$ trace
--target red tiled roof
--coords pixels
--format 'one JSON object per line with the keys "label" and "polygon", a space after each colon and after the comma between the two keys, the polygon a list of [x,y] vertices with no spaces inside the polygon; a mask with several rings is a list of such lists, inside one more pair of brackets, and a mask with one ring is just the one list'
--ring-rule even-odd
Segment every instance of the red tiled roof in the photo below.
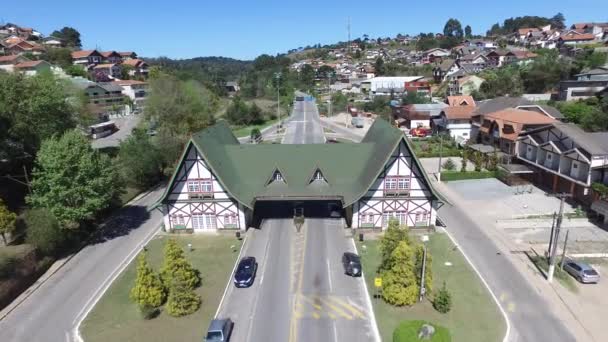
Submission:
{"label": "red tiled roof", "polygon": [[110,56],[116,54],[114,55],[119,55],[115,52],[117,51],[103,51],[105,52],[100,52],[101,55],[106,58]]}
{"label": "red tiled roof", "polygon": [[140,85],[147,84],[147,82],[140,81],[136,80],[120,80],[118,81],[113,81],[112,83],[119,85]]}
{"label": "red tiled roof", "polygon": [[443,111],[443,112],[448,119],[470,119],[475,108],[475,106],[470,106],[466,105],[468,106],[456,106],[446,107]]}
{"label": "red tiled roof", "polygon": [[595,40],[595,36],[592,34],[580,34],[578,35],[571,34],[563,36],[562,36],[559,38],[565,41],[569,41],[586,40]]}
{"label": "red tiled roof", "polygon": [[465,102],[467,105],[475,107],[475,102],[472,96],[449,96],[447,97],[448,105],[451,106],[461,106],[461,103]]}
{"label": "red tiled roof", "polygon": [[124,57],[133,55],[137,55],[133,52],[131,51],[128,51],[124,52],[118,52],[118,54]]}
{"label": "red tiled roof", "polygon": [[38,60],[40,61],[27,61],[19,63],[15,65],[15,68],[26,68],[35,67],[39,65],[39,64],[46,63],[43,61]]}
{"label": "red tiled roof", "polygon": [[79,51],[73,51],[71,54],[73,59],[88,57],[93,54],[96,53],[100,53],[96,50],[81,50]]}
{"label": "red tiled roof", "polygon": [[99,64],[93,67],[93,69],[112,68],[110,67],[112,67],[116,65],[117,64],[108,63],[106,64]]}
{"label": "red tiled roof", "polygon": [[11,63],[18,59],[17,58],[21,57],[18,55],[10,55],[6,56],[0,56],[0,63]]}
{"label": "red tiled roof", "polygon": [[134,66],[135,67],[142,63],[145,64],[145,62],[143,60],[139,59],[128,59],[122,62],[124,63],[122,64]]}
{"label": "red tiled roof", "polygon": [[515,123],[528,124],[548,124],[556,121],[555,120],[543,114],[537,112],[518,109],[512,108],[508,108],[495,112],[489,113],[484,115],[484,118],[498,120],[507,121]]}
{"label": "red tiled roof", "polygon": [[540,30],[537,28],[521,28],[517,30],[520,35],[524,35],[528,33],[529,32],[535,32]]}

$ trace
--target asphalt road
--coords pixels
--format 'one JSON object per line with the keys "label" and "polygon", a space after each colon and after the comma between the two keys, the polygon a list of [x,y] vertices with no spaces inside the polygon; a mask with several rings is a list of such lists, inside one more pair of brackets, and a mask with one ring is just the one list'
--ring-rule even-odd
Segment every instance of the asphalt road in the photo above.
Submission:
{"label": "asphalt road", "polygon": [[138,251],[142,243],[156,232],[161,222],[162,214],[156,210],[149,211],[165,188],[160,188],[122,209],[106,223],[106,230],[92,243],[79,252],[0,322],[0,342],[42,342],[71,341],[75,339],[72,333],[75,326],[92,305],[104,286],[110,283],[119,266],[127,260],[133,252]]}
{"label": "asphalt road", "polygon": [[494,242],[485,234],[479,222],[473,220],[458,206],[445,205],[437,211],[450,232],[490,286],[495,294],[503,304],[511,324],[511,331],[509,341],[527,342],[548,341],[576,341],[576,339],[551,312],[550,308],[529,283],[506,257],[500,253]]}
{"label": "asphalt road", "polygon": [[114,119],[112,119],[115,123],[119,130],[108,136],[98,139],[92,140],[92,147],[98,149],[100,148],[115,147],[119,146],[120,142],[126,139],[130,135],[134,128],[138,125],[142,118],[142,114],[137,115],[130,115]]}
{"label": "asphalt road", "polygon": [[[231,318],[236,323],[231,341],[240,342],[273,341],[277,342],[316,341],[375,341],[371,310],[362,278],[353,278],[345,275],[341,263],[342,253],[346,251],[354,252],[354,245],[351,237],[345,236],[342,220],[337,219],[307,218],[301,232],[297,233],[292,219],[266,219],[259,230],[251,231],[241,256],[255,256],[259,263],[258,272],[253,286],[246,289],[237,289],[231,283],[217,316]],[[286,122],[286,133],[282,143],[291,144],[325,143],[325,139],[315,102],[297,101],[291,116]]]}

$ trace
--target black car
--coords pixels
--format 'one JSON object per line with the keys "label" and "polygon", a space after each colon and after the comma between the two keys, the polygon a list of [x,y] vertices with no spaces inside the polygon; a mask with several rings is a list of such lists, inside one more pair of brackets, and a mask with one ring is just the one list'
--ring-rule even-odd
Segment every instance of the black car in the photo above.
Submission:
{"label": "black car", "polygon": [[360,258],[357,254],[352,253],[348,252],[345,252],[342,257],[342,261],[344,269],[346,274],[354,277],[358,277],[362,275],[362,268]]}
{"label": "black car", "polygon": [[234,283],[236,287],[248,287],[253,284],[257,269],[257,263],[255,257],[243,257],[240,261],[235,272],[234,277]]}

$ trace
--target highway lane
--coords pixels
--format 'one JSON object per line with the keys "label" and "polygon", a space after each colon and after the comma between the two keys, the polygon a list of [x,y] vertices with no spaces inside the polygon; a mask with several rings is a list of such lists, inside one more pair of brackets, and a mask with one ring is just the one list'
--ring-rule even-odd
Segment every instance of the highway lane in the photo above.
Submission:
{"label": "highway lane", "polygon": [[118,267],[124,263],[132,253],[141,249],[141,244],[158,231],[162,216],[160,212],[152,209],[152,205],[156,202],[164,190],[163,186],[121,210],[106,222],[107,232],[97,241],[87,246],[79,252],[0,322],[0,342],[24,342],[73,341],[72,331],[80,318],[84,318],[85,310],[93,304],[92,300],[105,284],[109,284]]}
{"label": "highway lane", "polygon": [[512,327],[509,341],[527,342],[546,341],[577,341],[551,311],[547,303],[539,296],[531,285],[518,271],[508,258],[498,253],[499,249],[483,230],[482,223],[472,219],[467,213],[457,206],[445,205],[437,211],[439,215],[446,225],[449,231],[485,279],[495,295],[501,299],[507,299],[511,303],[506,309]]}

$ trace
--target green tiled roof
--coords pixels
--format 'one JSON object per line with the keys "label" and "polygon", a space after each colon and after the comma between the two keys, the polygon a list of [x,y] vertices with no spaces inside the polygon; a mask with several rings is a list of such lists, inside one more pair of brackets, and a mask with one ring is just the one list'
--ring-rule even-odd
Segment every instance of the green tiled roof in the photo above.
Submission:
{"label": "green tiled roof", "polygon": [[[246,207],[252,208],[257,200],[300,199],[335,199],[342,200],[345,207],[355,202],[363,196],[377,178],[392,153],[404,137],[401,131],[389,125],[386,121],[378,119],[371,127],[361,143],[285,145],[281,144],[239,144],[227,124],[223,121],[192,136],[191,141],[201,154],[226,191],[235,199]],[[280,171],[285,182],[268,182],[276,169]],[[318,168],[327,181],[310,181]],[[422,174],[426,176],[418,164]]]}

